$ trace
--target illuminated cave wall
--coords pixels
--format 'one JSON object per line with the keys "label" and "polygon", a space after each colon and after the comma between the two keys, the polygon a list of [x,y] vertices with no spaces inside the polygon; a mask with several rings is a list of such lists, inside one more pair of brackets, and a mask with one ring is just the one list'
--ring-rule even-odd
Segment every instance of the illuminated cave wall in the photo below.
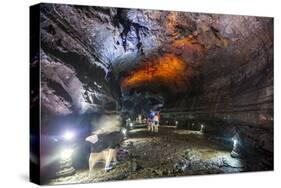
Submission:
{"label": "illuminated cave wall", "polygon": [[[59,115],[66,114],[121,110],[126,112],[135,109],[148,108],[158,105],[162,106],[162,117],[173,120],[177,119],[182,125],[186,125],[193,121],[199,120],[206,123],[206,132],[232,135],[238,131],[247,143],[268,151],[272,151],[273,107],[273,19],[269,18],[208,14],[146,10],[91,7],[64,5],[48,5],[41,5],[41,39],[42,77],[42,107],[46,114]],[[146,102],[152,105],[145,106]]]}

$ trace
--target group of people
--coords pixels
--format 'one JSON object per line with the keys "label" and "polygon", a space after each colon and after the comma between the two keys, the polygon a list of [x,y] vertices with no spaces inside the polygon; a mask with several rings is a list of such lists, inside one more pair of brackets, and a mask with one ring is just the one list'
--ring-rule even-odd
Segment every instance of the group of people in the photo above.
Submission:
{"label": "group of people", "polygon": [[160,112],[153,111],[151,110],[148,115],[147,119],[147,123],[148,131],[150,132],[154,132],[158,133],[159,129],[160,113]]}

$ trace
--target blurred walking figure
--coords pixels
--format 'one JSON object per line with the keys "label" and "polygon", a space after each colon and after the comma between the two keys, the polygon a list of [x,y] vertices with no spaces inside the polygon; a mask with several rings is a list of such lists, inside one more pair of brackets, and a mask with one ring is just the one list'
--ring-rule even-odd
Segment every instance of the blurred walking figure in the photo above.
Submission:
{"label": "blurred walking figure", "polygon": [[160,116],[160,112],[157,112],[154,117],[153,119],[154,123],[154,132],[158,133],[159,129]]}
{"label": "blurred walking figure", "polygon": [[101,134],[97,135],[93,135],[86,138],[86,142],[87,141],[91,143],[91,152],[89,158],[89,175],[91,174],[93,169],[97,162],[101,161],[105,161],[105,171],[108,171],[112,169],[114,165],[118,164],[117,157],[117,153],[119,149],[121,143],[124,137],[122,133],[120,132],[115,131],[115,132]]}
{"label": "blurred walking figure", "polygon": [[152,128],[151,126],[152,120],[148,117],[147,116],[147,121],[146,122],[148,131],[150,132]]}
{"label": "blurred walking figure", "polygon": [[151,109],[150,111],[147,118],[147,123],[148,131],[151,132],[153,131],[153,119],[155,115],[155,111],[154,113]]}
{"label": "blurred walking figure", "polygon": [[139,114],[136,119],[136,122],[140,124],[142,123],[142,116],[143,115]]}
{"label": "blurred walking figure", "polygon": [[158,111],[157,114],[156,112],[153,118],[153,128],[152,132],[154,132],[158,133],[159,129],[160,114]]}
{"label": "blurred walking figure", "polygon": [[134,128],[132,126],[132,122],[131,118],[127,118],[126,121],[126,128],[129,129]]}
{"label": "blurred walking figure", "polygon": [[119,116],[104,116],[100,118],[100,119],[96,124],[97,130],[93,132],[90,136],[85,139],[85,141],[89,142],[91,147],[91,152],[89,158],[89,174],[90,176],[93,170],[93,169],[97,162],[101,161],[105,161],[105,171],[108,171],[112,169],[114,165],[118,164],[117,157],[117,153],[122,142],[124,138],[124,134],[121,131],[121,126],[120,128],[121,121]]}

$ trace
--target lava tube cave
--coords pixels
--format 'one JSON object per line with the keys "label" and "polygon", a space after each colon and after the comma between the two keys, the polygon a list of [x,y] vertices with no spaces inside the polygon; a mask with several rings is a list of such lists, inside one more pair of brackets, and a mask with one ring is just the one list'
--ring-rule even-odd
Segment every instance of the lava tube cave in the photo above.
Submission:
{"label": "lava tube cave", "polygon": [[[41,43],[40,52],[41,74],[40,96],[42,116],[41,123],[41,173],[47,184],[83,183],[116,180],[137,179],[209,174],[217,174],[273,170],[273,19],[260,17],[150,10],[78,6],[74,5],[42,4],[40,10],[40,21]],[[109,161],[102,156],[111,154],[113,159]],[[117,130],[122,130],[119,135]]]}

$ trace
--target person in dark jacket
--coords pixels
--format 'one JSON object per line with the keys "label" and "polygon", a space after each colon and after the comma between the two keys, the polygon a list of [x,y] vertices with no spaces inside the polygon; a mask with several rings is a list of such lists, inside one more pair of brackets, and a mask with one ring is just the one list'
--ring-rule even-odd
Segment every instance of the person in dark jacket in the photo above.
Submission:
{"label": "person in dark jacket", "polygon": [[124,138],[124,135],[119,131],[113,131],[115,132],[103,133],[99,134],[90,136],[86,138],[86,142],[87,141],[91,143],[91,153],[89,159],[89,173],[91,174],[92,171],[96,163],[101,160],[105,160],[105,171],[110,171],[113,167],[112,165],[118,164],[117,159],[117,151],[121,143]]}

